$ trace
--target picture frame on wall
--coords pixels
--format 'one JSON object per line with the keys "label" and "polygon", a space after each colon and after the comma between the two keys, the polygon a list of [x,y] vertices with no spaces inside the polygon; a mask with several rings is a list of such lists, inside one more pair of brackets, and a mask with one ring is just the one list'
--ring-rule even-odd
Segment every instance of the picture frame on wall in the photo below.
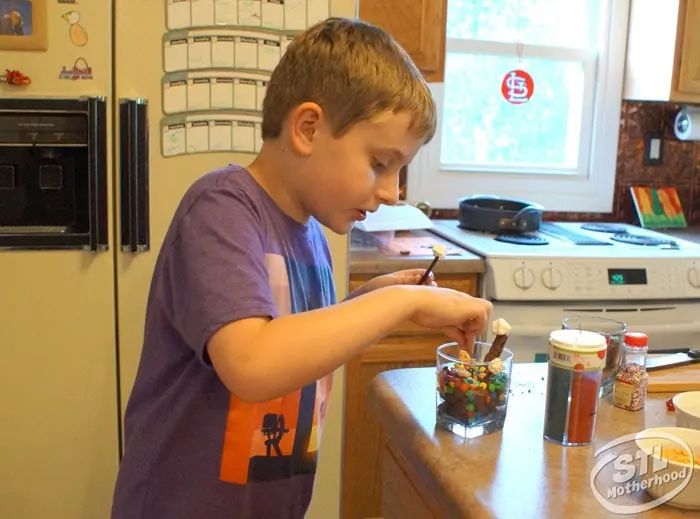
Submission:
{"label": "picture frame on wall", "polygon": [[0,0],[0,51],[6,50],[27,51],[46,51],[48,46],[47,27],[46,0]]}

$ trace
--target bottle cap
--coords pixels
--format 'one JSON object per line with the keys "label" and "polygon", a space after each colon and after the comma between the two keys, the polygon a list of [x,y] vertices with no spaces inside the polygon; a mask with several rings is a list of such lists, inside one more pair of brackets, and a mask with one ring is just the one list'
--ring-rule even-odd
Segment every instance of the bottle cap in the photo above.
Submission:
{"label": "bottle cap", "polygon": [[639,332],[629,332],[625,334],[624,341],[627,346],[634,347],[646,347],[648,344],[648,337],[646,334]]}

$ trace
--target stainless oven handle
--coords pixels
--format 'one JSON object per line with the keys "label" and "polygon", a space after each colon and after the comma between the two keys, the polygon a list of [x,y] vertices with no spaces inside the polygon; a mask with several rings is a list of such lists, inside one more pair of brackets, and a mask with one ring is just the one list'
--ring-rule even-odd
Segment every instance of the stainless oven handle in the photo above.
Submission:
{"label": "stainless oven handle", "polygon": [[[700,320],[697,322],[684,322],[665,325],[649,325],[644,328],[644,332],[650,335],[660,333],[687,334],[700,334]],[[547,342],[550,332],[558,328],[554,327],[542,325],[515,324],[511,322],[511,326],[518,331],[517,335],[521,337],[541,337],[543,341]],[[514,341],[516,340],[514,335]]]}
{"label": "stainless oven handle", "polygon": [[147,108],[147,101],[143,99],[119,99],[120,151],[120,231],[121,249],[125,252],[138,253],[150,250],[150,221],[149,184],[149,134]]}
{"label": "stainless oven handle", "polygon": [[657,306],[646,306],[638,307],[634,306],[626,307],[614,307],[578,308],[564,308],[563,311],[567,314],[597,314],[598,317],[615,316],[615,314],[638,312],[671,312],[676,310],[678,306],[666,304],[662,304]]}
{"label": "stainless oven handle", "polygon": [[108,250],[108,220],[107,187],[107,114],[106,98],[102,97],[87,98],[89,125],[88,151],[89,201],[89,244],[86,248],[92,252],[102,252]]}

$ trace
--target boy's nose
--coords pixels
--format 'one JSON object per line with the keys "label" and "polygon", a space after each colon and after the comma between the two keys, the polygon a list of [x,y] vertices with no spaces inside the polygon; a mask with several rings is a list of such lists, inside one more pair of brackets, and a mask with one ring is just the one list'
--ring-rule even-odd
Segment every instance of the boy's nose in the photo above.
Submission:
{"label": "boy's nose", "polygon": [[399,185],[399,172],[398,170],[393,174],[384,176],[378,181],[377,188],[377,197],[383,205],[395,205],[398,203],[400,194]]}

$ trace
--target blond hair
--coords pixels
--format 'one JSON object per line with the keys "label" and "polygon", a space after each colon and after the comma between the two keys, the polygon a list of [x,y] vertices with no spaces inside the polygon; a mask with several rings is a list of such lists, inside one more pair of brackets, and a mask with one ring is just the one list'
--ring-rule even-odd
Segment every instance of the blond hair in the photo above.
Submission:
{"label": "blond hair", "polygon": [[434,100],[420,72],[402,47],[388,34],[380,28],[359,20],[340,18],[330,18],[312,26],[293,40],[272,74],[263,103],[262,139],[274,139],[280,135],[284,121],[295,107],[305,102],[317,102],[331,122],[334,136],[339,138],[355,124],[389,111],[394,113],[407,112],[412,115],[411,131],[426,143],[433,138],[436,126],[436,109]]}

